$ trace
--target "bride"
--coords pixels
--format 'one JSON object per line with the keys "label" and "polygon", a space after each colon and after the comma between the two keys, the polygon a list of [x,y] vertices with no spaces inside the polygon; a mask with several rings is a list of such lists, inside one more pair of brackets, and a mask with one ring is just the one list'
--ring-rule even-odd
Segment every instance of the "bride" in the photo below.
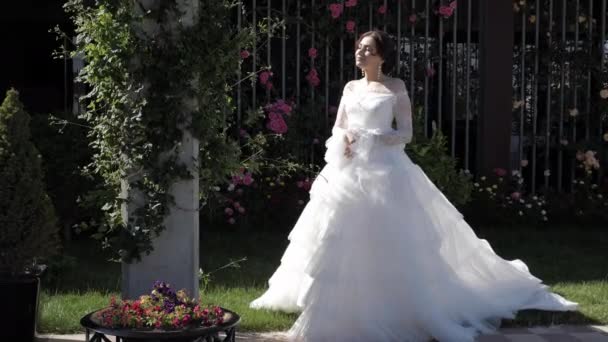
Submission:
{"label": "bride", "polygon": [[[344,88],[332,134],[326,143],[325,166],[312,185],[309,201],[288,237],[290,241],[278,268],[269,280],[269,290],[249,304],[253,308],[302,313],[288,332],[289,339],[301,341],[427,341],[432,338],[442,341],[473,341],[478,334],[492,332],[499,327],[501,318],[513,318],[518,310],[531,308],[545,310],[576,310],[579,305],[551,292],[541,280],[533,276],[521,260],[505,260],[497,255],[485,239],[479,239],[460,213],[434,185],[419,166],[413,163],[403,149],[412,137],[411,106],[403,80],[383,76],[390,71],[395,51],[387,34],[381,31],[369,31],[360,36],[356,49],[356,64],[365,75],[362,79],[348,82]],[[392,128],[393,118],[397,128]]]}

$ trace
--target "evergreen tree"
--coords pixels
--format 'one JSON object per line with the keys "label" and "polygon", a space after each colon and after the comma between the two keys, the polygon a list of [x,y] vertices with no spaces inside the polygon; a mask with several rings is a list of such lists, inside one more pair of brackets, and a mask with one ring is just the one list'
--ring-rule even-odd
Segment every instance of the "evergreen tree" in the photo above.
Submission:
{"label": "evergreen tree", "polygon": [[50,199],[45,190],[40,154],[30,139],[30,131],[29,127],[30,117],[24,110],[23,105],[18,98],[18,92],[12,89],[7,92],[6,98],[0,107],[0,273],[14,275],[36,271],[32,267],[38,259],[50,256],[57,252],[59,245],[59,239],[54,210]]}

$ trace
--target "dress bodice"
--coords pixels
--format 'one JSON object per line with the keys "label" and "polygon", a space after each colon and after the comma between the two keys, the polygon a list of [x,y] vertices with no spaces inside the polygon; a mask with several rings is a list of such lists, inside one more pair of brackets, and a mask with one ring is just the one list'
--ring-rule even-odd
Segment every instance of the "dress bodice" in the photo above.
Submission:
{"label": "dress bodice", "polygon": [[384,93],[369,91],[361,91],[344,94],[342,98],[348,118],[348,127],[368,130],[380,133],[384,133],[392,131],[392,124],[394,116],[395,105],[397,96],[391,93]]}

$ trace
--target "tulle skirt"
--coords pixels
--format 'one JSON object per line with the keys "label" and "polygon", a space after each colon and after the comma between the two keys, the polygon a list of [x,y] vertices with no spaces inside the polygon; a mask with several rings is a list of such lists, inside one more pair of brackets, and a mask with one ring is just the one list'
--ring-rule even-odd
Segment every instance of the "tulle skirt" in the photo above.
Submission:
{"label": "tulle skirt", "polygon": [[479,239],[460,213],[434,185],[419,166],[413,163],[403,151],[403,145],[383,146],[369,142],[367,148],[348,161],[343,159],[340,141],[328,141],[327,164],[313,183],[310,192],[310,199],[288,237],[290,242],[281,260],[281,264],[269,280],[269,290],[250,304],[251,307],[302,313],[288,333],[290,339],[300,341],[427,341],[432,338],[442,341],[473,341],[478,334],[492,332],[499,327],[501,318],[513,318],[518,310],[530,308],[561,311],[577,309],[577,304],[549,291],[548,287],[530,273],[526,265],[520,260],[505,260],[497,255],[485,239]]}

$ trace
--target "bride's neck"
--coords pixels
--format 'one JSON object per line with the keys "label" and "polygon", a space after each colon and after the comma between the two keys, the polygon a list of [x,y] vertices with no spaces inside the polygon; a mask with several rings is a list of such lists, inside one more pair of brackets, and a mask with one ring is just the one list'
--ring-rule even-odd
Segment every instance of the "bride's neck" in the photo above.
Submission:
{"label": "bride's neck", "polygon": [[365,72],[365,76],[363,78],[368,84],[371,82],[383,82],[385,79],[386,81],[386,75],[385,75],[382,73],[375,73]]}

